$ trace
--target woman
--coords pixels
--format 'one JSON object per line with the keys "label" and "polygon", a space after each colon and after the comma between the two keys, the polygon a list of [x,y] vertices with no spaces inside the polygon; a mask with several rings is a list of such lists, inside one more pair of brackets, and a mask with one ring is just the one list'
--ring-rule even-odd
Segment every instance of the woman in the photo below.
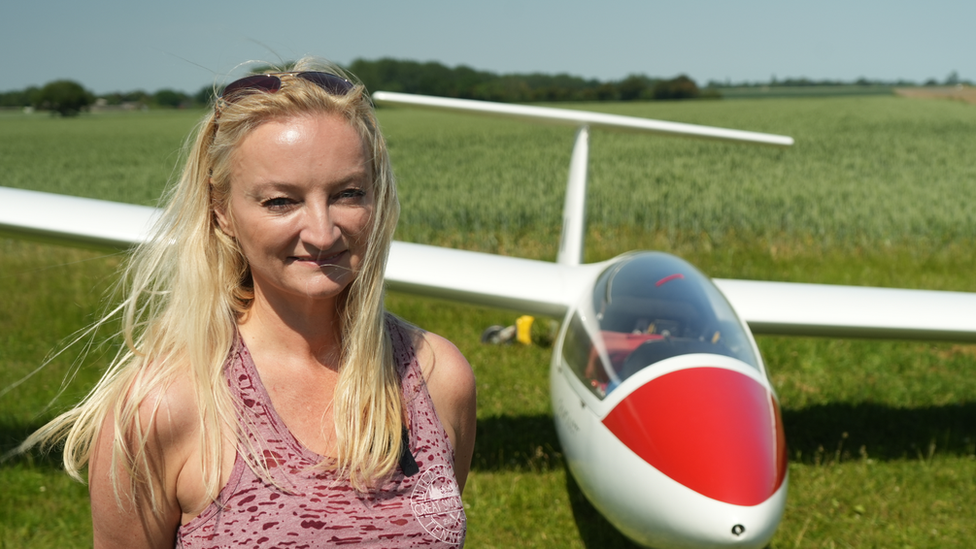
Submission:
{"label": "woman", "polygon": [[461,546],[464,539],[464,514],[460,500],[473,450],[475,423],[475,379],[464,357],[447,340],[410,326],[384,312],[382,276],[399,209],[388,153],[366,94],[331,68],[316,73],[305,59],[293,71],[245,78],[230,84],[200,126],[180,180],[172,192],[154,237],[135,252],[128,269],[123,332],[128,346],[85,401],[38,432],[29,443],[65,438],[65,468],[77,478],[88,465],[96,547],[328,546],[345,543],[391,546]]}

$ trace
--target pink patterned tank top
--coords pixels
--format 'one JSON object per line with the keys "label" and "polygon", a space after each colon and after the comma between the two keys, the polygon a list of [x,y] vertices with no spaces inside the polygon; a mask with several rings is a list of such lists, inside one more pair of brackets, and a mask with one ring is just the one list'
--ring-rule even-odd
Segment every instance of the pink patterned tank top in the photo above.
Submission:
{"label": "pink patterned tank top", "polygon": [[398,367],[409,420],[409,448],[419,470],[407,477],[400,466],[380,488],[368,494],[357,493],[347,480],[313,467],[324,458],[307,449],[292,435],[274,409],[243,341],[234,346],[225,366],[231,389],[243,402],[238,413],[241,420],[253,423],[262,440],[250,440],[261,451],[275,481],[288,490],[277,488],[256,474],[239,453],[227,484],[220,492],[216,501],[194,519],[178,529],[176,547],[187,549],[238,547],[261,548],[317,548],[353,544],[366,547],[463,547],[467,522],[453,468],[453,449],[435,411],[407,332],[394,319],[387,322],[392,338],[394,358]]}

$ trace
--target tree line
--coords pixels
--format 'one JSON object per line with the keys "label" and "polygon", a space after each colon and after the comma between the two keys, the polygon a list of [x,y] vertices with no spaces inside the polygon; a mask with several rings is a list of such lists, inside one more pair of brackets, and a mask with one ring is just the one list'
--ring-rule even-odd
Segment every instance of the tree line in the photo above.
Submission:
{"label": "tree line", "polygon": [[[344,68],[359,77],[368,90],[381,90],[457,98],[506,102],[605,101],[672,100],[721,97],[722,87],[765,86],[916,85],[909,81],[887,82],[862,79],[852,82],[825,80],[815,81],[804,78],[789,78],[778,81],[774,75],[770,82],[737,83],[711,81],[702,89],[686,74],[671,78],[652,77],[641,74],[632,74],[620,80],[603,81],[559,73],[499,74],[487,71],[481,71],[465,66],[449,67],[437,62],[422,62],[385,58],[376,60],[357,59]],[[39,87],[31,87],[24,90],[0,93],[0,107],[30,107],[71,116],[88,109],[93,105],[180,108],[212,105],[215,89],[207,85],[193,94],[165,88],[152,94],[141,90],[96,95],[83,88],[81,84],[68,80],[58,80]],[[946,78],[945,84],[969,83],[959,79],[955,71]],[[924,85],[938,85],[933,78]],[[264,72],[266,66],[253,72]]]}
{"label": "tree line", "polygon": [[704,96],[694,80],[685,75],[668,79],[636,74],[617,81],[604,81],[584,78],[563,73],[553,75],[541,73],[517,74],[498,74],[487,71],[479,71],[463,65],[452,68],[436,62],[418,62],[386,58],[377,60],[355,60],[346,68],[359,77],[367,89],[501,102],[604,101],[663,100],[692,99]]}
{"label": "tree line", "polygon": [[[476,70],[466,66],[449,67],[437,62],[420,62],[386,58],[377,60],[357,59],[344,68],[359,78],[368,90],[381,90],[448,97],[509,102],[597,101],[670,100],[717,97],[717,93],[701,90],[693,79],[683,75],[668,79],[635,74],[618,81],[603,81],[564,74],[501,74]],[[72,80],[57,80],[42,86],[0,93],[0,107],[28,107],[55,112],[67,116],[78,114],[94,105],[106,106],[133,105],[152,107],[184,108],[211,105],[214,97],[214,87],[206,86],[193,94],[170,89],[150,93],[140,90],[96,95]]]}
{"label": "tree line", "polygon": [[972,81],[961,78],[957,71],[952,71],[941,81],[935,78],[929,78],[920,83],[916,81],[908,79],[884,80],[861,77],[852,81],[847,81],[828,79],[815,80],[803,77],[790,77],[779,80],[774,74],[768,82],[758,81],[751,82],[747,81],[735,83],[729,81],[723,82],[710,80],[705,87],[711,89],[732,88],[767,87],[836,87],[840,86],[911,87],[923,86],[928,87],[938,86],[975,85]]}
{"label": "tree line", "polygon": [[150,93],[140,90],[125,92],[115,92],[99,95],[94,94],[75,81],[62,79],[48,83],[41,87],[32,86],[25,89],[6,92],[0,92],[0,107],[11,108],[31,108],[48,111],[66,116],[74,116],[94,106],[129,106],[133,108],[164,107],[171,108],[191,107],[211,104],[213,96],[213,87],[205,87],[193,95],[170,89],[165,89]]}

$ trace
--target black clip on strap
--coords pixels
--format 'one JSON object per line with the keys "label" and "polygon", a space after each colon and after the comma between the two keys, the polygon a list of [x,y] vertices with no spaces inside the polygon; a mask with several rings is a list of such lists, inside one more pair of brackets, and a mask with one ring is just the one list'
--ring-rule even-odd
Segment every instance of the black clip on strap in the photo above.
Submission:
{"label": "black clip on strap", "polygon": [[401,442],[401,450],[399,460],[399,465],[405,476],[409,477],[419,473],[419,467],[414,457],[409,448],[409,433],[406,426],[402,426]]}

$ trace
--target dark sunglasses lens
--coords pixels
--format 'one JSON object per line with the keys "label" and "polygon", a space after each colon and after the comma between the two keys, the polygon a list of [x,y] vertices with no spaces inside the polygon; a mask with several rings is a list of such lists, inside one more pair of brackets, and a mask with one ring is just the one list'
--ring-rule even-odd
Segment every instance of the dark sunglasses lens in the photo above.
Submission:
{"label": "dark sunglasses lens", "polygon": [[226,99],[230,98],[234,95],[251,91],[256,91],[268,93],[272,93],[278,91],[281,86],[281,80],[277,76],[269,75],[257,75],[243,78],[233,82],[226,87],[221,95],[222,98]]}
{"label": "dark sunglasses lens", "polygon": [[302,72],[294,75],[310,82],[314,83],[331,94],[340,96],[345,95],[353,89],[353,84],[347,80],[332,74],[321,72]]}

